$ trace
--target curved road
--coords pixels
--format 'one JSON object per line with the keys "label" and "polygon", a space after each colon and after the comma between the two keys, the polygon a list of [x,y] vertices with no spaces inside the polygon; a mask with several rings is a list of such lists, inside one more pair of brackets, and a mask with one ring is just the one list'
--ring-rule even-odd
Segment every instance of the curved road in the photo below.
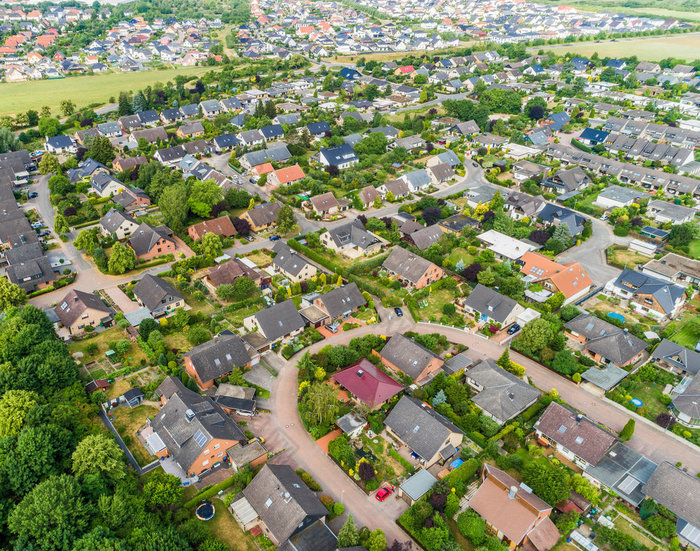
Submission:
{"label": "curved road", "polygon": [[[297,374],[296,363],[301,355],[307,351],[314,353],[328,345],[347,344],[351,338],[371,333],[389,335],[410,330],[422,333],[441,333],[451,341],[467,345],[478,357],[497,359],[505,348],[496,343],[458,329],[424,323],[416,324],[405,317],[386,319],[379,324],[355,329],[332,337],[303,350],[287,362],[273,383],[270,422],[283,447],[290,451],[295,461],[315,478],[334,499],[342,501],[359,525],[383,529],[389,543],[395,539],[408,542],[407,537],[393,521],[396,515],[392,516],[387,508],[388,502],[380,503],[363,493],[318,446],[304,428],[297,407]],[[631,417],[629,413],[612,405],[598,396],[590,393],[535,362],[511,350],[511,359],[523,366],[532,384],[545,391],[556,388],[563,400],[595,421],[618,433]],[[681,461],[692,475],[700,471],[700,454],[691,444],[680,441],[669,435],[661,428],[637,420],[635,433],[627,445],[658,463],[665,461]],[[385,310],[380,317],[385,318]]]}

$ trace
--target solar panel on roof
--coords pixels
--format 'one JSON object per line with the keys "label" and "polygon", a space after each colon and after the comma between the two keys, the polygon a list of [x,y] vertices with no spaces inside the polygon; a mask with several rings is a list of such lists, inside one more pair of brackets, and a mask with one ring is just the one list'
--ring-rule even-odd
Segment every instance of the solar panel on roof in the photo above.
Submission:
{"label": "solar panel on roof", "polygon": [[633,490],[639,486],[640,482],[631,476],[628,475],[618,486],[621,491],[629,495]]}
{"label": "solar panel on roof", "polygon": [[193,437],[196,443],[199,447],[203,447],[206,442],[207,438],[201,430],[197,430]]}

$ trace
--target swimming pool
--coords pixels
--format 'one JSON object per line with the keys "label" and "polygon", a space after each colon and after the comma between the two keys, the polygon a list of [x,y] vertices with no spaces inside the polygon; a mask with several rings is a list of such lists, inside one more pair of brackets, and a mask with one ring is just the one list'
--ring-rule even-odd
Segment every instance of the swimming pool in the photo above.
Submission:
{"label": "swimming pool", "polygon": [[624,316],[618,313],[614,312],[610,312],[606,315],[609,317],[617,320],[623,323],[626,321]]}

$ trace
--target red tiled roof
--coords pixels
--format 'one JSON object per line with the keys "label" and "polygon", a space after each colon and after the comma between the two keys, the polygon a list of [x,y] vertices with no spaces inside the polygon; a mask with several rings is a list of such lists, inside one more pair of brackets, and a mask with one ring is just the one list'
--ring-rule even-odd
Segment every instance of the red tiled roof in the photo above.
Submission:
{"label": "red tiled roof", "polygon": [[399,393],[403,388],[402,386],[367,359],[363,359],[333,376],[334,381],[335,380],[360,400],[373,407],[382,403]]}

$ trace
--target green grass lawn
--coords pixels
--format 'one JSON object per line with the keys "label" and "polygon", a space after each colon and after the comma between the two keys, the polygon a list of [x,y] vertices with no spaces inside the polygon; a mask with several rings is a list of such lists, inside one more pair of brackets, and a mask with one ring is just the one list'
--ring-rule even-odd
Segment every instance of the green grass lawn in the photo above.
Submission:
{"label": "green grass lawn", "polygon": [[656,418],[658,414],[667,411],[667,409],[660,400],[663,388],[662,386],[640,381],[636,381],[625,383],[630,386],[625,392],[634,398],[640,399],[649,413],[648,418]]}
{"label": "green grass lawn", "polygon": [[148,417],[153,417],[159,411],[156,407],[149,405],[141,405],[134,408],[125,407],[119,407],[114,410],[113,424],[132,453],[140,465],[144,466],[151,462],[154,458],[139,441],[136,432],[145,424]]}
{"label": "green grass lawn", "polygon": [[452,251],[452,253],[448,256],[446,260],[453,266],[457,264],[461,260],[464,264],[465,267],[468,266],[474,262],[474,257],[468,253],[466,249],[459,247]]}
{"label": "green grass lawn", "polygon": [[235,520],[222,501],[218,497],[211,500],[215,507],[216,512],[214,518],[207,522],[206,524],[214,538],[222,542],[232,551],[257,551],[257,547],[252,536],[244,532]]}
{"label": "green grass lawn", "polygon": [[700,316],[694,316],[687,314],[684,318],[679,326],[679,330],[669,339],[674,342],[692,350],[694,349],[696,344],[700,338]]}
{"label": "green grass lawn", "polygon": [[14,114],[32,109],[38,110],[44,106],[50,107],[54,113],[58,112],[60,101],[68,99],[72,100],[79,109],[91,104],[106,104],[111,97],[117,97],[120,91],[135,91],[157,83],[165,83],[174,79],[176,75],[193,76],[200,76],[210,71],[217,71],[216,67],[182,67],[165,69],[123,73],[109,73],[87,76],[68,77],[64,79],[44,80],[0,84],[0,114]]}
{"label": "green grass lawn", "polygon": [[694,239],[689,245],[689,255],[695,259],[700,259],[700,239]]}
{"label": "green grass lawn", "polygon": [[443,306],[448,303],[452,303],[454,299],[454,294],[452,290],[444,289],[431,292],[430,296],[426,299],[428,303],[426,307],[420,308],[423,301],[419,301],[419,306],[418,313],[422,319],[429,320],[431,316],[435,315],[437,319],[443,316]]}
{"label": "green grass lawn", "polygon": [[[97,334],[93,337],[69,344],[68,349],[71,354],[78,352],[83,352],[82,362],[86,363],[103,357],[105,352],[109,349],[108,343],[112,341],[119,341],[126,338],[124,331],[118,327],[114,327]],[[147,360],[146,356],[136,344],[132,343],[129,353],[126,356],[130,364],[138,363],[142,360]],[[94,343],[98,345],[98,350],[95,354],[91,356],[86,352],[86,348],[90,343]]]}

